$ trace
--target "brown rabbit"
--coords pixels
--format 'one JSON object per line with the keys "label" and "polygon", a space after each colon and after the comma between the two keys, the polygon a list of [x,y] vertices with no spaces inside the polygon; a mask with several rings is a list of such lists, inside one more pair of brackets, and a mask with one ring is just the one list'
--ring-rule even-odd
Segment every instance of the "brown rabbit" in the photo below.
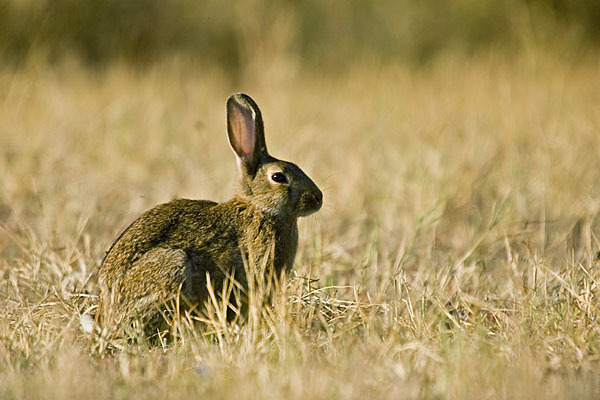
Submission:
{"label": "brown rabbit", "polygon": [[233,94],[227,101],[227,129],[229,142],[236,156],[240,174],[238,186],[234,198],[223,203],[201,200],[178,199],[155,207],[145,212],[126,229],[111,246],[104,259],[99,272],[100,298],[100,312],[105,326],[112,325],[136,315],[145,315],[147,321],[156,321],[164,304],[181,294],[188,306],[199,307],[208,299],[207,275],[216,293],[220,291],[226,276],[232,276],[244,286],[246,281],[244,262],[248,266],[272,264],[275,275],[292,267],[298,243],[297,218],[319,211],[322,204],[322,193],[312,180],[295,164],[279,160],[267,154],[261,113],[255,102],[246,94]]}

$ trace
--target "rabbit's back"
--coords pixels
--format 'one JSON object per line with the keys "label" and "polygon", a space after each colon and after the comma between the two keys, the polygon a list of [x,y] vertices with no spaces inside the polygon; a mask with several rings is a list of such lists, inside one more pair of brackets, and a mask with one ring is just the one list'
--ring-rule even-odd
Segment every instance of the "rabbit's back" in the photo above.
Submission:
{"label": "rabbit's back", "polygon": [[[235,271],[242,262],[238,254],[237,228],[231,224],[223,224],[223,211],[219,204],[211,201],[178,199],[155,207],[145,212],[126,229],[108,251],[100,269],[99,278],[101,302],[105,318],[113,319],[132,308],[142,311],[156,307],[178,294],[180,289],[192,303],[202,302],[206,295],[206,274],[216,281],[222,281],[224,277],[223,269]],[[110,317],[106,314],[109,310],[114,314]]]}
{"label": "rabbit's back", "polygon": [[214,202],[203,200],[194,200],[178,199],[167,203],[161,204],[145,212],[125,229],[109,249],[102,263],[100,273],[103,278],[109,281],[122,275],[127,266],[134,263],[150,250],[156,247],[169,246],[177,242],[185,242],[186,236],[181,232],[184,227],[181,223],[192,218],[198,220],[197,228],[204,232],[206,225],[205,220],[210,220],[210,209],[218,204]]}

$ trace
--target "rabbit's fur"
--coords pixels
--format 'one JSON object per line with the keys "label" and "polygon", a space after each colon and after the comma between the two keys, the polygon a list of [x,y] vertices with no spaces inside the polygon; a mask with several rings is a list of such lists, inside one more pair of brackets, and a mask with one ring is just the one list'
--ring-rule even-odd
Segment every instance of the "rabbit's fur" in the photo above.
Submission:
{"label": "rabbit's fur", "polygon": [[99,272],[100,298],[100,310],[104,325],[114,324],[136,315],[148,315],[147,321],[158,319],[165,303],[181,294],[188,306],[201,308],[208,295],[207,278],[217,294],[227,277],[234,277],[243,287],[246,283],[245,266],[271,265],[275,276],[293,266],[298,241],[297,218],[318,211],[322,204],[322,193],[309,177],[294,164],[276,159],[267,153],[261,113],[255,102],[246,94],[234,94],[227,100],[227,127],[229,142],[236,156],[240,174],[237,189],[233,199],[223,203],[201,200],[178,199],[155,207],[147,211],[129,226],[112,245],[104,259]]}

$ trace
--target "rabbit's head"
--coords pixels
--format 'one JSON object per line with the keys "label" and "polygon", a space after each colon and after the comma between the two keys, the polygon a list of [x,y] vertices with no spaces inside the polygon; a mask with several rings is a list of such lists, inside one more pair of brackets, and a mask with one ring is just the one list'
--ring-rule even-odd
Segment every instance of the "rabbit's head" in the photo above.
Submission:
{"label": "rabbit's head", "polygon": [[227,102],[227,126],[229,142],[236,156],[240,173],[240,178],[237,195],[262,210],[270,214],[282,217],[296,217],[309,215],[319,210],[322,204],[322,193],[312,180],[295,164],[277,159],[268,154],[265,141],[263,123],[260,110],[256,104],[249,96],[240,93],[230,96]]}

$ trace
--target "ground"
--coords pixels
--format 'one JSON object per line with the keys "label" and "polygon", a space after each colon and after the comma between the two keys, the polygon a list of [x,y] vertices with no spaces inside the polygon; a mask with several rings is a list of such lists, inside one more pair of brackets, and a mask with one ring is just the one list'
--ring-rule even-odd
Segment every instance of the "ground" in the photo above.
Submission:
{"label": "ground", "polygon": [[[599,254],[600,160],[600,59],[593,56],[570,57],[536,50],[513,57],[494,53],[470,58],[446,56],[421,67],[393,64],[384,66],[364,60],[335,73],[315,74],[278,64],[268,75],[251,68],[234,85],[221,71],[182,61],[167,61],[141,70],[116,63],[98,72],[68,61],[52,65],[33,61],[19,70],[0,70],[0,398],[178,398],[205,397],[255,399],[334,398],[596,398],[600,396]],[[269,304],[256,304],[245,323],[233,327],[215,316],[194,328],[181,321],[167,342],[156,344],[137,338],[110,343],[81,331],[81,314],[92,313],[97,302],[97,271],[105,251],[121,231],[145,209],[178,196],[224,201],[232,194],[236,171],[225,133],[225,100],[232,92],[248,92],[262,108],[269,148],[274,156],[295,162],[324,190],[324,209],[300,222],[300,244],[294,272]]]}

